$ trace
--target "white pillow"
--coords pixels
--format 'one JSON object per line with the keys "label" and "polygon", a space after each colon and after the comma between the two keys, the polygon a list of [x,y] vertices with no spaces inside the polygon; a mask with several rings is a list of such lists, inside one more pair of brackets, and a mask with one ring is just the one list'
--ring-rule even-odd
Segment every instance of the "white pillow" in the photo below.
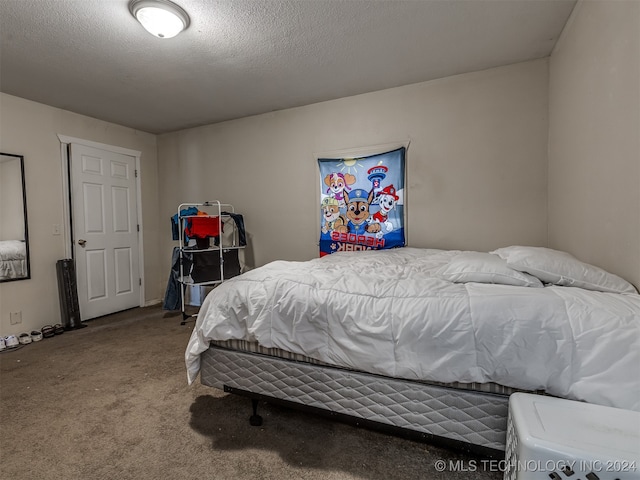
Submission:
{"label": "white pillow", "polygon": [[440,268],[435,274],[438,277],[454,283],[464,283],[471,282],[533,287],[543,287],[542,283],[535,277],[515,270],[509,267],[506,262],[498,256],[487,253],[477,252],[464,252],[451,259],[449,263]]}
{"label": "white pillow", "polygon": [[535,276],[546,283],[563,286],[579,287],[585,289],[597,291],[617,293],[637,293],[635,287],[625,280],[598,267],[580,261],[569,253],[542,247],[515,246],[496,249],[492,253],[498,255],[506,261],[508,266],[515,269]]}

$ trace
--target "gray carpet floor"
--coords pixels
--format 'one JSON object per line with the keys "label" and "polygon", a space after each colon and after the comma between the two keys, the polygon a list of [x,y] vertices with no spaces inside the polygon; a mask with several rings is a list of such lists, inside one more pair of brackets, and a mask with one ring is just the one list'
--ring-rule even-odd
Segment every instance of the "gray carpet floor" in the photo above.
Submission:
{"label": "gray carpet floor", "polygon": [[261,427],[251,427],[247,419],[251,413],[250,400],[196,384],[187,386],[183,352],[194,324],[180,325],[181,315],[164,311],[158,306],[126,311],[86,322],[87,327],[71,331],[0,354],[0,479],[137,479],[374,479],[501,479],[502,474],[494,463],[457,452],[333,421],[323,417],[261,402],[259,410],[265,421]]}

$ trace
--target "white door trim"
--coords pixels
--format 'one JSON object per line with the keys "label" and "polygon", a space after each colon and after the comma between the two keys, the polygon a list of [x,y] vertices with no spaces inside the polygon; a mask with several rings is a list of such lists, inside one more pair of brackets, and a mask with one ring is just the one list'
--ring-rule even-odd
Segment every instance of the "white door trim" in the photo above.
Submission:
{"label": "white door trim", "polygon": [[78,138],[57,134],[58,138],[61,143],[63,210],[65,224],[64,233],[65,254],[66,258],[73,258],[73,247],[71,241],[71,194],[69,182],[69,170],[68,145],[72,143],[101,149],[130,156],[135,158],[136,181],[137,199],[136,197],[138,222],[140,227],[138,234],[139,265],[141,282],[140,289],[140,307],[145,307],[145,285],[143,243],[143,225],[142,210],[141,187],[141,172],[140,165],[141,151],[129,149]]}

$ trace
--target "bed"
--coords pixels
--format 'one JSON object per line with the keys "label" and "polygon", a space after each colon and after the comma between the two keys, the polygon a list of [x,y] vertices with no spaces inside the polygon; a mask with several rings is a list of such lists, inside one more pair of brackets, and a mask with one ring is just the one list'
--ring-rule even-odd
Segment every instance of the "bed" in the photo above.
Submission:
{"label": "bed", "polygon": [[26,245],[24,241],[16,240],[5,240],[0,242],[0,280],[6,280],[26,277],[27,272],[26,263]]}
{"label": "bed", "polygon": [[234,393],[279,401],[414,437],[437,441],[489,456],[498,456],[504,452],[509,395],[515,391],[525,391],[640,411],[640,296],[630,283],[601,269],[581,262],[567,253],[540,247],[504,247],[490,253],[410,248],[374,251],[338,253],[305,262],[277,261],[235,277],[212,290],[203,303],[185,353],[188,381],[191,385],[199,374],[202,384]]}

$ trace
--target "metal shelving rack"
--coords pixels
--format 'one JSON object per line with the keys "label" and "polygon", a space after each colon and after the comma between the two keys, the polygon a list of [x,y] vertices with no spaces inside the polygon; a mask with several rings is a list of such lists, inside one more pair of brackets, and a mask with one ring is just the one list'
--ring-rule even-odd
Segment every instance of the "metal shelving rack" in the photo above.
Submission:
{"label": "metal shelving rack", "polygon": [[[217,200],[200,203],[180,203],[177,212],[180,247],[179,254],[179,278],[181,297],[182,326],[190,318],[198,316],[195,314],[188,315],[185,310],[185,297],[187,287],[196,286],[215,286],[232,277],[225,277],[224,265],[225,261],[224,254],[232,250],[245,249],[244,245],[239,245],[237,227],[230,214],[236,214],[233,204],[223,203]],[[202,248],[185,246],[185,236],[186,222],[190,219],[198,217],[203,218],[217,218],[218,222],[219,241],[217,245],[210,245],[206,248]],[[185,256],[213,251],[219,252],[219,274],[219,278],[214,280],[199,282],[193,281],[189,272],[185,272]],[[181,215],[181,211],[194,207],[207,215]],[[223,227],[234,229],[231,233],[223,234]],[[231,238],[231,244],[227,246],[224,242],[224,237]]]}

